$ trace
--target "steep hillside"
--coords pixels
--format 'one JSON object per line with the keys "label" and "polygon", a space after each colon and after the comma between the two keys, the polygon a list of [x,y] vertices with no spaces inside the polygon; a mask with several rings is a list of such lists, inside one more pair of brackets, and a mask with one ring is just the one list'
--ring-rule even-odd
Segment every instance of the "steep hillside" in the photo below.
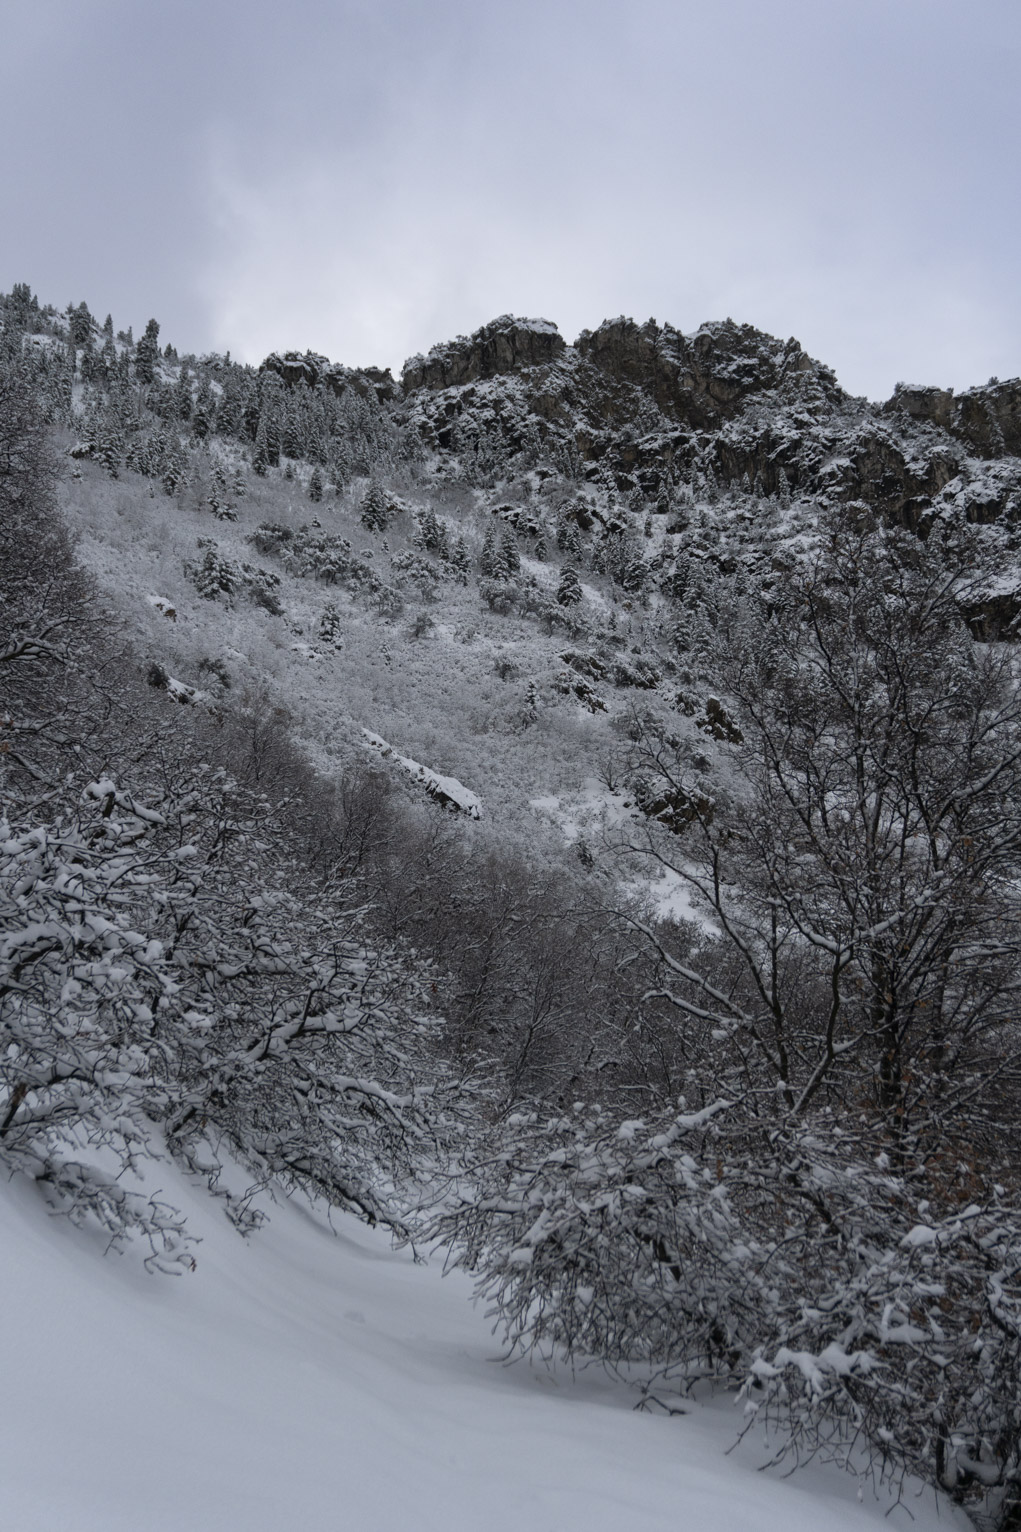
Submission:
{"label": "steep hillside", "polygon": [[[737,575],[768,594],[778,569],[810,554],[819,516],[836,505],[861,506],[926,538],[934,529],[971,528],[971,579],[960,600],[977,633],[1007,631],[1021,609],[1016,522],[1021,510],[1020,384],[995,383],[962,395],[905,386],[881,407],[845,395],[829,370],[797,346],[725,320],[686,336],[668,326],[612,319],[568,346],[549,321],[504,318],[407,362],[400,383],[376,370],[355,371],[312,354],[271,355],[256,373],[218,357],[182,359],[159,345],[143,403],[128,345],[77,309],[70,322],[22,298],[18,321],[55,395],[73,407],[75,468],[64,484],[64,503],[88,564],[101,578],[155,666],[201,692],[270,697],[323,766],[350,757],[367,728],[428,769],[464,782],[503,824],[539,839],[529,802],[592,803],[593,781],[622,778],[613,764],[632,709],[705,720],[708,699],[691,673],[689,628],[715,579]],[[77,324],[74,379],[67,374],[67,326]]]}
{"label": "steep hillside", "polygon": [[20,286],[1,300],[0,503],[5,543],[0,644],[0,1162],[86,1231],[146,1251],[153,1270],[190,1271],[196,1221],[132,1183],[166,1161],[255,1239],[267,1197],[299,1195],[445,1249],[485,1298],[508,1354],[604,1365],[673,1392],[729,1392],[790,1464],[822,1456],[898,1489],[921,1481],[995,1532],[1012,1532],[1021,1513],[1021,1049],[1021,472],[1018,380],[963,393],[903,385],[885,405],[851,397],[800,346],[724,320],[694,332],[612,319],[568,345],[548,320],[502,317],[389,373],[286,352],[257,367],[176,353],[151,319],[139,339],[77,305],[60,314]]}

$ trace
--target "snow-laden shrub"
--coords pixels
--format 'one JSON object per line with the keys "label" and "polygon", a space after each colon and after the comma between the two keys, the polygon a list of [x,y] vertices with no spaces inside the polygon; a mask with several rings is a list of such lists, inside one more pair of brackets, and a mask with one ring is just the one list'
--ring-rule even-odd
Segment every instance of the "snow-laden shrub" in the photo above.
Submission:
{"label": "snow-laden shrub", "polygon": [[4,1091],[0,1124],[0,1157],[6,1166],[48,1186],[58,1207],[76,1221],[96,1218],[115,1242],[137,1232],[151,1243],[150,1263],[169,1271],[192,1263],[179,1215],[122,1185],[122,1178],[150,1148],[152,1118],[169,1104],[163,1088],[165,1061],[161,1011],[172,1005],[178,990],[161,941],[151,938],[134,917],[149,895],[150,873],[138,848],[148,832],[145,819],[123,799],[116,819],[112,813],[118,794],[111,783],[97,782],[87,791],[81,814],[45,826],[19,827],[0,822],[0,1075]]}
{"label": "snow-laden shrub", "polygon": [[[395,1220],[391,1187],[428,1142],[425,1098],[412,1083],[414,1058],[423,1058],[422,1025],[408,1014],[415,990],[396,955],[368,941],[346,885],[324,886],[288,854],[282,823],[267,801],[238,787],[222,770],[175,769],[145,803],[104,777],[48,824],[2,824],[0,861],[0,1161],[48,1187],[54,1203],[79,1221],[98,1220],[115,1241],[139,1232],[151,1243],[151,1263],[168,1270],[192,1260],[179,1216],[128,1189],[125,1176],[161,1142],[215,1188],[225,1147],[259,1182],[279,1177],[370,1219]],[[226,1207],[243,1228],[250,1223],[245,1204],[226,1196]]]}
{"label": "snow-laden shrub", "polygon": [[271,523],[263,523],[250,539],[259,552],[278,556],[288,574],[318,579],[327,584],[344,584],[351,588],[374,592],[381,583],[378,576],[365,559],[354,553],[348,539],[325,531],[317,522],[302,527],[295,532]]}
{"label": "snow-laden shrub", "polygon": [[946,1491],[991,1525],[1008,1526],[1021,1505],[1021,1207],[999,1187],[978,1203],[935,1188],[939,1178],[898,1175],[884,1156],[825,1132],[770,1130],[737,1106],[719,1100],[706,1108],[650,1123],[583,1108],[553,1120],[519,1113],[485,1150],[457,1204],[443,1213],[434,1230],[451,1245],[451,1261],[477,1271],[479,1290],[514,1350],[595,1358],[686,1386],[706,1377],[739,1390],[751,1417],[766,1415],[779,1430],[779,1456],[825,1453],[898,1480],[911,1473]]}

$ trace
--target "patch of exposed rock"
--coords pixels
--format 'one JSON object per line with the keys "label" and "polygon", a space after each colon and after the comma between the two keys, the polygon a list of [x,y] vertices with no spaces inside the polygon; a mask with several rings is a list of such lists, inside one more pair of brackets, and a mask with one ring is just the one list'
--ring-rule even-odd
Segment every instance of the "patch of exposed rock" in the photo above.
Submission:
{"label": "patch of exposed rock", "polygon": [[926,421],[941,427],[963,442],[978,456],[990,459],[1008,455],[1021,456],[1021,378],[1002,382],[993,378],[986,386],[976,387],[955,396],[953,390],[914,385],[898,384],[891,399],[881,407],[886,414],[905,414],[914,419]]}
{"label": "patch of exposed rock", "polygon": [[428,354],[415,356],[405,363],[402,378],[406,393],[421,388],[436,390],[463,385],[529,368],[545,365],[557,359],[565,351],[565,343],[556,326],[547,320],[519,318],[504,314],[470,335],[433,347]]}
{"label": "patch of exposed rock", "polygon": [[739,413],[750,397],[773,393],[825,406],[840,403],[845,397],[832,372],[808,356],[794,338],[783,342],[746,324],[741,326],[730,320],[707,324],[688,337],[667,324],[661,327],[651,319],[642,326],[627,318],[604,322],[597,330],[581,332],[575,350],[608,377],[640,387],[666,416],[684,426],[710,430]]}
{"label": "patch of exposed rock", "polygon": [[272,353],[261,363],[260,372],[275,372],[290,388],[303,383],[312,388],[321,383],[340,396],[350,387],[363,397],[374,397],[383,402],[392,401],[397,395],[398,387],[389,370],[372,367],[353,370],[309,350],[302,354],[292,350],[282,353]]}

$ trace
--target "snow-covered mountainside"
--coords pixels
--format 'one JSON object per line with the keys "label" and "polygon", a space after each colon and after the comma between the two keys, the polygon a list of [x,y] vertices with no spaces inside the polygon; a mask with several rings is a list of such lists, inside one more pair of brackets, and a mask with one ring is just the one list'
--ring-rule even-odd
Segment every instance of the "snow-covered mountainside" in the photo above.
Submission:
{"label": "snow-covered mountainside", "polygon": [[[0,1128],[11,1313],[26,1314],[13,1423],[23,1469],[6,1480],[19,1526],[169,1526],[159,1495],[174,1477],[198,1526],[466,1523],[655,1527],[684,1514],[722,1525],[865,1525],[880,1511],[854,1505],[855,1479],[812,1478],[823,1459],[912,1507],[1012,1532],[1021,1514],[1021,1080],[1017,996],[1021,990],[1021,379],[953,393],[905,384],[883,405],[852,397],[799,346],[726,319],[691,332],[616,318],[566,344],[551,321],[504,316],[389,373],[286,352],[256,367],[175,352],[152,319],[138,339],[78,305],[58,313],[19,284],[0,304]],[[101,1396],[43,1492],[50,1400],[77,1422],[95,1376]],[[631,1414],[624,1377],[701,1404],[675,1421]],[[444,1290],[384,1237],[428,1248],[455,1273]],[[766,1456],[811,1470],[791,1486],[747,1475]],[[752,1426],[739,1456],[718,1458],[743,1421]],[[490,1367],[491,1347],[537,1366]]]}
{"label": "snow-covered mountainside", "polygon": [[[157,359],[147,418],[117,380],[128,353],[114,341],[75,393],[74,469],[61,493],[83,554],[157,668],[209,695],[265,692],[323,767],[348,757],[366,729],[470,789],[502,822],[534,838],[530,801],[552,795],[577,803],[613,753],[623,717],[633,706],[704,718],[707,699],[686,672],[684,626],[703,602],[705,581],[737,573],[769,592],[777,569],[806,555],[824,506],[865,506],[924,537],[934,527],[971,529],[971,580],[959,599],[978,633],[1004,630],[1021,611],[1016,525],[1021,506],[1021,384],[995,383],[954,398],[940,390],[903,388],[883,407],[844,395],[829,372],[799,348],[727,320],[692,334],[615,319],[567,346],[549,321],[505,318],[407,363],[401,384],[376,371],[355,372],[311,354],[270,356],[257,374],[219,359]],[[56,336],[32,337],[54,369]]]}

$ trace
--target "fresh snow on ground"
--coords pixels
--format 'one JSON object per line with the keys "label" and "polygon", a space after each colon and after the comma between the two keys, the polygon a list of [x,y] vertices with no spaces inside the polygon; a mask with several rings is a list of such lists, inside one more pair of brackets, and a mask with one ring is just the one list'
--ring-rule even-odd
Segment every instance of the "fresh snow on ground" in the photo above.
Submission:
{"label": "fresh snow on ground", "polygon": [[884,1519],[887,1503],[857,1502],[855,1482],[834,1470],[810,1468],[792,1479],[757,1472],[762,1440],[727,1457],[739,1418],[727,1400],[671,1418],[633,1411],[634,1395],[598,1371],[555,1376],[526,1364],[503,1366],[484,1314],[469,1303],[469,1281],[392,1250],[386,1237],[343,1217],[333,1224],[297,1200],[272,1207],[269,1225],[244,1242],[209,1198],[164,1165],[160,1185],[202,1237],[195,1273],[175,1279],[146,1274],[136,1253],[103,1256],[102,1243],[48,1215],[35,1189],[20,1179],[0,1187],[0,1281],[4,1363],[0,1407],[0,1528],[29,1532],[321,1532],[352,1528],[375,1532],[688,1532],[877,1532],[884,1525],[926,1532],[966,1525],[924,1495]]}
{"label": "fresh snow on ground", "polygon": [[663,865],[654,875],[644,880],[635,880],[627,886],[636,893],[650,899],[657,919],[664,920],[669,919],[697,924],[712,934],[719,935],[719,926],[705,913],[705,909],[700,905],[698,896],[679,871]]}

